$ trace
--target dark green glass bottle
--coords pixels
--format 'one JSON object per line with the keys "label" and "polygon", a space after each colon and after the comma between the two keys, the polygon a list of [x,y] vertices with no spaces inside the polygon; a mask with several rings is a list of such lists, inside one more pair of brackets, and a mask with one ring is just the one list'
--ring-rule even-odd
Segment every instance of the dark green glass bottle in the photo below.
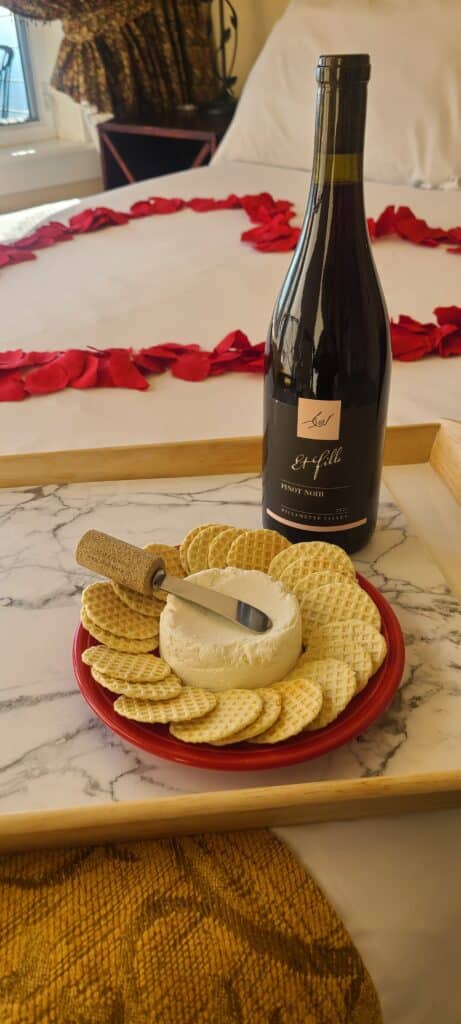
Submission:
{"label": "dark green glass bottle", "polygon": [[370,71],[369,56],[363,55],[320,56],[317,68],[318,87],[313,171],[306,213],[299,242],[275,306],[267,340],[264,409],[264,442],[263,525],[279,531],[293,541],[324,540],[336,543],[351,553],[362,547],[375,529],[388,395],[391,358],[388,316],[370,247],[363,199],[363,157],[367,87]]}

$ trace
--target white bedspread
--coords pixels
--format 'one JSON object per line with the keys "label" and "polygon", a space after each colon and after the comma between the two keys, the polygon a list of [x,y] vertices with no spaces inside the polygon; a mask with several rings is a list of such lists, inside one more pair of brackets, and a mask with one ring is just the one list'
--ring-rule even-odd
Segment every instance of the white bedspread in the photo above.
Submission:
{"label": "white bedspread", "polygon": [[[168,340],[199,343],[210,348],[234,326],[247,331],[254,342],[264,338],[273,303],[291,256],[262,255],[238,242],[247,218],[239,211],[200,215],[189,212],[143,220],[40,252],[36,261],[0,273],[0,348],[48,349],[92,346],[145,346]],[[454,812],[437,815],[292,828],[282,831],[343,916],[373,976],[383,1003],[386,1024],[459,1024],[459,864],[461,844],[461,815]],[[169,375],[153,378],[149,392],[71,391],[17,404],[0,404],[0,433],[2,453],[261,433],[261,380],[240,374],[194,384],[176,381]],[[391,316],[404,313],[430,320],[434,306],[460,303],[461,258],[395,241],[377,243],[374,250]],[[136,199],[155,194],[188,197],[269,190],[276,196],[293,199],[302,214],[308,182],[303,172],[240,164],[222,164],[131,186],[82,203],[82,207],[103,203],[125,210]],[[389,422],[405,423],[461,416],[461,358],[432,358],[413,364],[394,363]],[[401,187],[368,185],[367,213],[375,216],[389,203],[408,205],[432,223],[448,226],[461,223],[461,193],[419,191]]]}
{"label": "white bedspread", "polygon": [[[209,349],[234,326],[246,330],[254,342],[264,339],[273,305],[291,254],[261,254],[240,243],[239,236],[249,223],[240,210],[201,214],[184,211],[176,215],[143,219],[40,252],[37,260],[0,272],[0,348],[57,349],[87,346],[145,346],[168,340],[199,343]],[[16,405],[0,404],[0,434],[2,452],[41,450],[244,434],[253,435],[261,431],[261,380],[253,376],[238,374],[194,384],[174,380],[170,375],[152,378],[149,392],[69,391]],[[375,244],[374,251],[391,315],[403,313],[430,320],[434,306],[460,303],[461,257],[390,240]],[[309,179],[304,172],[244,164],[225,163],[141,183],[82,201],[81,207],[103,203],[126,210],[134,200],[154,194],[188,197],[269,190],[276,196],[292,199],[302,216]],[[394,363],[390,415],[392,424],[424,421],[461,415],[461,357],[448,360],[433,357],[414,364]],[[461,223],[461,192],[430,192],[401,187],[371,184],[367,186],[367,213],[376,216],[388,203],[407,204],[431,222],[445,226]]]}

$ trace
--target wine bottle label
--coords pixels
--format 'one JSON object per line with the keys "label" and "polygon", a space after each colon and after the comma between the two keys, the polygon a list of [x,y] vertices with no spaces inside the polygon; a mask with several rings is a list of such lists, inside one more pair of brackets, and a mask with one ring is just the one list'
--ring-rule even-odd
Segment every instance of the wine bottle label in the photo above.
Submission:
{"label": "wine bottle label", "polygon": [[265,439],[265,461],[266,465],[264,503],[267,515],[275,521],[308,532],[336,532],[354,528],[365,524],[370,506],[370,498],[376,488],[377,460],[376,404],[348,407],[340,401],[324,401],[300,398],[296,406],[272,399]]}

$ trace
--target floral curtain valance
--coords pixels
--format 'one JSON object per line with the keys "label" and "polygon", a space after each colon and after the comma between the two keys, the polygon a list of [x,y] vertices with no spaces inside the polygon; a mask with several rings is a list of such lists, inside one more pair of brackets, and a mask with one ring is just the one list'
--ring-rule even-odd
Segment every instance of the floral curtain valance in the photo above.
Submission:
{"label": "floral curtain valance", "polygon": [[21,17],[43,21],[61,20],[64,34],[51,84],[78,102],[87,101],[99,110],[130,119],[144,117],[184,103],[206,104],[216,95],[216,84],[209,27],[209,4],[201,0],[5,0],[4,6]]}

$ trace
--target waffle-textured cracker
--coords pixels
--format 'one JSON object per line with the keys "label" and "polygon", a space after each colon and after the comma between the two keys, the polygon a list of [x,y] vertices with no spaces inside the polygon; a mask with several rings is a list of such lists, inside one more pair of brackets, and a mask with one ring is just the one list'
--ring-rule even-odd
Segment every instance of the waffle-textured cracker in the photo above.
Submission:
{"label": "waffle-textured cracker", "polygon": [[352,561],[343,549],[336,545],[330,543],[318,541],[295,543],[287,550],[274,558],[269,567],[269,575],[279,578],[281,572],[295,559],[302,558],[312,562],[318,569],[330,568],[334,571],[349,575],[356,576]]}
{"label": "waffle-textured cracker", "polygon": [[141,615],[127,607],[117,596],[110,582],[96,582],[85,588],[82,594],[82,605],[92,622],[104,630],[116,635],[136,640],[151,639],[154,647],[154,640],[158,635],[158,620]]}
{"label": "waffle-textured cracker", "polygon": [[216,695],[210,691],[189,687],[183,687],[180,695],[170,700],[157,701],[145,700],[121,696],[114,703],[114,709],[124,717],[145,723],[154,723],[167,724],[171,722],[189,722],[196,718],[201,718],[215,707],[217,699]]}
{"label": "waffle-textured cracker", "polygon": [[190,743],[200,743],[204,742],[215,743],[239,732],[254,721],[261,713],[263,702],[257,690],[247,690],[231,689],[218,694],[215,708],[201,720],[180,725],[170,725],[170,732],[177,738]]}
{"label": "waffle-textured cracker", "polygon": [[190,543],[187,550],[187,559],[190,573],[195,573],[204,570],[208,568],[208,555],[211,542],[222,533],[224,528],[221,526],[210,525],[205,527],[197,533]]}
{"label": "waffle-textured cracker", "polygon": [[342,567],[332,567],[327,560],[320,556],[317,558],[306,559],[301,556],[297,559],[293,559],[286,565],[283,568],[269,573],[274,578],[280,579],[288,589],[292,589],[296,584],[309,575],[319,572],[329,572],[336,575],[340,575],[342,579],[349,581],[355,579],[349,572],[343,571]]}
{"label": "waffle-textured cracker", "polygon": [[373,673],[373,664],[371,656],[365,647],[355,641],[332,641],[315,644],[309,643],[308,649],[301,657],[298,664],[304,664],[308,670],[309,662],[320,659],[330,658],[347,664],[356,673],[356,693],[361,692],[367,684]]}
{"label": "waffle-textured cracker", "polygon": [[244,728],[238,732],[223,740],[215,741],[214,745],[220,746],[239,743],[246,740],[250,740],[254,737],[269,729],[276,721],[281,713],[282,701],[282,697],[280,693],[274,689],[269,687],[265,688],[258,688],[256,692],[261,697],[263,704],[261,712],[252,724]]}
{"label": "waffle-textured cracker", "polygon": [[176,697],[181,693],[183,688],[180,680],[172,674],[161,681],[153,683],[128,682],[118,678],[107,675],[92,666],[91,673],[96,682],[115,694],[155,701],[168,700]]}
{"label": "waffle-textured cracker", "polygon": [[112,580],[112,586],[116,595],[124,605],[136,613],[152,619],[158,620],[162,611],[164,606],[163,602],[156,599],[153,595],[151,596],[140,594],[125,586]]}
{"label": "waffle-textured cracker", "polygon": [[318,715],[308,726],[309,731],[324,728],[338,717],[346,707],[355,694],[356,690],[356,676],[352,669],[345,663],[329,658],[310,662],[305,665],[306,676],[310,681],[314,681],[320,685],[323,693],[323,703]]}
{"label": "waffle-textured cracker", "polygon": [[233,541],[245,531],[234,527],[229,527],[221,530],[212,540],[209,546],[208,555],[208,568],[225,568],[227,565],[227,556]]}
{"label": "waffle-textured cracker", "polygon": [[116,651],[135,654],[146,653],[153,650],[157,645],[157,638],[137,639],[128,638],[123,636],[118,636],[102,628],[92,621],[85,608],[81,606],[80,615],[81,622],[85,629],[101,644]]}
{"label": "waffle-textured cracker", "polygon": [[179,553],[181,564],[186,575],[190,572],[187,554],[189,546],[200,531],[209,526],[219,526],[220,529],[225,529],[227,524],[212,524],[208,523],[206,524],[202,524],[190,530],[186,535],[181,543],[179,550]]}
{"label": "waffle-textured cracker", "polygon": [[[300,560],[299,562],[295,561],[288,566],[286,568],[280,577],[280,582],[284,583],[285,586],[292,591],[299,601],[304,597],[305,593],[318,586],[330,583],[340,583],[351,580],[351,577],[337,572],[329,568],[319,569],[312,571],[308,568],[307,573],[305,570],[310,564]],[[299,578],[296,580],[298,572],[300,572]]]}
{"label": "waffle-textured cracker", "polygon": [[242,534],[234,540],[229,550],[226,565],[243,569],[252,569],[267,572],[269,565],[276,553],[290,546],[290,542],[280,534],[272,530],[262,529],[258,530],[249,530]]}
{"label": "waffle-textured cracker", "polygon": [[338,584],[326,584],[309,591],[300,602],[303,642],[307,644],[309,632],[313,627],[333,622],[350,619],[360,619],[369,623],[379,630],[381,623],[380,615],[376,606],[370,597],[359,585],[354,583],[345,582]]}
{"label": "waffle-textured cracker", "polygon": [[132,683],[143,682],[155,683],[164,679],[171,674],[171,669],[167,662],[161,658],[150,654],[137,654],[121,653],[100,644],[87,648],[82,655],[82,659],[85,664],[96,667],[99,671],[116,678]]}
{"label": "waffle-textured cracker", "polygon": [[316,683],[301,678],[294,680],[287,680],[282,684],[276,684],[276,688],[282,697],[282,706],[280,714],[273,726],[261,734],[254,737],[252,742],[259,744],[272,744],[280,742],[296,735],[308,726],[317,716],[322,706],[323,696],[321,687]]}
{"label": "waffle-textured cracker", "polygon": [[374,674],[384,661],[387,654],[387,645],[384,636],[372,625],[358,619],[351,619],[315,627],[308,631],[306,638],[307,646],[333,643],[340,643],[357,642],[366,648],[372,658],[373,672]]}

